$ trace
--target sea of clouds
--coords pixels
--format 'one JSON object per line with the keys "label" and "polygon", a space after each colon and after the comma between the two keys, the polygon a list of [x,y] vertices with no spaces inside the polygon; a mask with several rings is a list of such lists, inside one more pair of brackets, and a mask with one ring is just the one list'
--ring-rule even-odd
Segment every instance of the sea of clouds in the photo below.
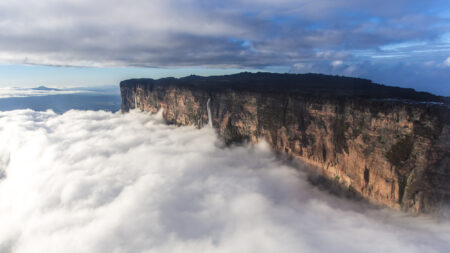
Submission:
{"label": "sea of clouds", "polygon": [[51,111],[37,112],[30,110],[0,112],[0,252],[47,252],[108,252],[348,252],[447,252],[450,247],[450,224],[448,220],[437,220],[423,217],[415,218],[389,210],[368,208],[361,204],[332,196],[310,185],[301,169],[291,167],[277,159],[265,143],[240,147],[224,148],[211,128],[178,127],[166,125],[160,116],[134,112],[126,114],[97,111],[70,111],[61,115]]}

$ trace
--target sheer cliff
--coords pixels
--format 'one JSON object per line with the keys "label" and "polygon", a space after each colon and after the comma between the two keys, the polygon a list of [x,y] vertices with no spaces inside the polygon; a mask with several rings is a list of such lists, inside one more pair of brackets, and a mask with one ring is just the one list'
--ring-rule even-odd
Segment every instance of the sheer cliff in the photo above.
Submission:
{"label": "sheer cliff", "polygon": [[264,139],[278,152],[284,153],[313,165],[316,173],[326,179],[326,183],[340,185],[352,193],[374,203],[408,211],[414,214],[438,212],[450,202],[450,114],[448,98],[403,88],[384,86],[362,79],[310,74],[301,75],[260,73],[241,73],[233,75],[208,77],[191,76],[183,78],[145,79],[134,79],[121,82],[122,111],[126,112],[137,107],[141,110],[155,113],[162,109],[164,117],[169,123],[202,127],[208,124],[208,117],[219,135],[228,143],[257,142]]}

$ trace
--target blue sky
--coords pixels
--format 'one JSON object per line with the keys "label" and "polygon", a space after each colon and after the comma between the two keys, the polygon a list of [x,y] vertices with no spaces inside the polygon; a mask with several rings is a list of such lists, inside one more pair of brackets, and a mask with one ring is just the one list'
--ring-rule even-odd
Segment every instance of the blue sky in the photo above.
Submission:
{"label": "blue sky", "polygon": [[138,77],[149,77],[156,78],[170,76],[227,74],[242,71],[263,71],[305,73],[310,72],[361,77],[385,84],[412,88],[450,96],[450,2],[441,0],[419,1],[415,0],[367,1],[347,0],[231,0],[227,1],[209,0],[132,0],[128,1],[112,0],[47,0],[35,1],[18,0],[0,2],[0,86],[32,86],[43,85],[64,87],[117,84],[124,79]]}

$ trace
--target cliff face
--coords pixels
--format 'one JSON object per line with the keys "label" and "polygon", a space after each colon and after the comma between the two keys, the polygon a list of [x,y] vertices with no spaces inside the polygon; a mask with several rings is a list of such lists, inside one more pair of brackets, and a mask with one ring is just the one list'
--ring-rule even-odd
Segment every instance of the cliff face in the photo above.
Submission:
{"label": "cliff face", "polygon": [[[170,78],[157,80],[147,79],[128,80],[121,83],[122,111],[126,112],[137,107],[141,110],[155,113],[162,108],[164,118],[171,123],[179,125],[194,125],[200,128],[208,123],[208,99],[213,126],[226,143],[255,142],[264,139],[276,150],[312,164],[319,174],[327,178],[327,182],[344,186],[348,191],[365,198],[370,202],[408,211],[414,214],[437,212],[450,202],[450,113],[445,99],[425,93],[419,93],[406,89],[394,88],[373,84],[368,80],[309,75],[240,74],[231,76],[202,78],[203,77]],[[436,102],[429,103],[423,100]]]}

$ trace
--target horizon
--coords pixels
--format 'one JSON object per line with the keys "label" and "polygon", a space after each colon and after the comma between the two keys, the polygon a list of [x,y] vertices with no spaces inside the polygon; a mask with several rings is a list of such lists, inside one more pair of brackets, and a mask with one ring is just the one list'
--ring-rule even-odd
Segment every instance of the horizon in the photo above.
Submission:
{"label": "horizon", "polygon": [[196,74],[164,76],[152,77],[133,77],[121,80],[116,84],[75,85],[71,86],[65,86],[44,84],[25,86],[8,86],[0,87],[0,89],[7,88],[29,89],[44,88],[59,89],[63,90],[72,89],[90,89],[103,88],[110,87],[108,88],[116,87],[120,95],[120,82],[129,80],[138,79],[149,79],[158,80],[167,78],[171,78],[180,79],[192,76],[203,77],[227,76],[232,75],[236,75],[246,73],[258,74],[262,73],[271,74],[278,74],[285,75],[283,74],[294,75],[323,75],[333,77],[338,77],[360,79],[366,80],[373,84],[397,88],[412,89],[416,92],[423,92],[431,94],[437,96],[446,97],[450,97],[450,95],[443,95],[424,90],[420,90],[410,87],[404,87],[396,85],[391,85],[380,83],[374,82],[373,80],[361,77],[356,77],[340,75],[336,75],[319,73],[286,73],[278,72],[256,71],[243,71],[239,72],[235,72],[223,74],[219,74],[203,75]]}
{"label": "horizon", "polygon": [[60,1],[46,0],[32,3],[20,0],[1,4],[2,9],[0,45],[0,87],[11,86],[29,87],[43,84],[58,87],[112,85],[129,78],[198,75],[220,75],[246,71],[264,71],[280,73],[314,73],[364,78],[380,84],[409,88],[450,97],[450,2],[441,0],[423,1],[396,0],[382,6],[376,1],[304,1],[286,0],[273,2],[260,0],[234,1],[152,1],[135,0],[131,4],[118,1]]}

